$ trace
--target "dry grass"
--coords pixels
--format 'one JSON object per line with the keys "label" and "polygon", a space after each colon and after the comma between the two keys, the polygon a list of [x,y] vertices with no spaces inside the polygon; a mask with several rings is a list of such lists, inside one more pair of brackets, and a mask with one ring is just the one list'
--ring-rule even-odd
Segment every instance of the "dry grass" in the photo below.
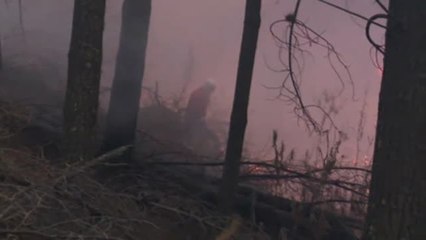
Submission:
{"label": "dry grass", "polygon": [[[20,239],[184,239],[191,237],[195,239],[212,239],[222,231],[229,237],[220,239],[232,239],[230,235],[240,235],[235,229],[235,222],[227,229],[228,219],[222,217],[186,192],[157,173],[151,171],[138,174],[126,174],[117,177],[106,183],[99,183],[91,174],[90,164],[69,167],[64,169],[50,166],[45,162],[39,159],[31,159],[27,153],[10,150],[4,150],[0,157],[1,170],[0,193],[0,237],[16,236]],[[240,232],[246,236],[234,239],[267,239],[254,237],[257,233],[247,223]],[[251,238],[246,238],[249,231]],[[91,162],[99,164],[100,160]]]}
{"label": "dry grass", "polygon": [[[213,206],[208,206],[197,198],[194,193],[188,192],[153,166],[142,172],[128,172],[110,179],[106,182],[101,182],[95,177],[93,169],[115,155],[119,155],[123,148],[98,158],[71,166],[60,167],[51,165],[48,161],[30,149],[23,148],[16,142],[12,144],[0,145],[0,238],[14,237],[21,239],[161,239],[169,240],[206,239],[228,240],[233,239],[270,239],[258,227],[239,218],[225,218],[218,213]],[[286,196],[292,192],[292,187],[296,185],[302,186],[302,190],[318,195],[315,200],[325,202],[338,195],[328,196],[333,188],[341,188],[335,184],[343,180],[338,171],[353,171],[337,165],[315,168],[307,165],[297,169],[292,162],[292,153],[285,157],[285,152],[275,148],[277,155],[272,162],[250,163],[246,161],[243,170],[247,180],[279,195]],[[0,120],[4,119],[0,133],[4,143],[28,124],[31,119],[27,108],[10,103],[0,102]],[[172,162],[181,158],[209,165],[206,161],[178,151],[171,154]],[[221,163],[216,161],[210,166],[220,170]],[[161,144],[163,162],[165,148]],[[318,224],[318,232],[325,231]],[[284,232],[281,239],[288,239]],[[307,198],[302,196],[301,200],[306,202]],[[301,194],[300,187],[296,193]],[[258,176],[263,175],[262,180]]]}
{"label": "dry grass", "polygon": [[27,107],[18,104],[0,100],[0,140],[3,141],[8,139],[18,132],[30,122],[30,113]]}
{"label": "dry grass", "polygon": [[267,239],[266,235],[258,231],[248,223],[240,221],[237,230],[233,221],[229,226],[230,219],[225,218],[184,190],[153,169],[145,172],[133,173],[124,173],[111,179],[107,182],[99,182],[94,173],[94,168],[110,158],[121,154],[124,148],[89,161],[70,166],[61,167],[51,165],[48,160],[36,156],[31,150],[23,148],[15,141],[13,146],[5,143],[30,122],[29,110],[10,103],[0,102],[0,134],[4,144],[0,145],[0,239],[135,239],[169,240],[204,239],[227,239]]}

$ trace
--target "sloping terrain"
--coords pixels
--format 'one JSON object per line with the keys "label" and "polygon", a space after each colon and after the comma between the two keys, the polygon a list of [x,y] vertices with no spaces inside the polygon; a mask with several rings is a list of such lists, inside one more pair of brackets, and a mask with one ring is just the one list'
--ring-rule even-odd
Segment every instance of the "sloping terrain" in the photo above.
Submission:
{"label": "sloping terrain", "polygon": [[[355,239],[351,230],[344,226],[352,220],[314,209],[307,205],[259,192],[250,187],[240,187],[237,197],[236,212],[240,217],[224,217],[216,209],[216,196],[219,180],[205,175],[220,176],[220,161],[195,153],[180,144],[174,144],[167,131],[156,135],[155,128],[149,127],[151,131],[141,131],[139,135],[140,147],[135,159],[138,164],[134,166],[117,167],[114,175],[99,177],[96,170],[100,166],[110,167],[108,160],[119,158],[126,147],[91,160],[70,165],[61,162],[60,140],[61,130],[61,108],[42,105],[28,105],[5,101],[0,102],[0,238],[35,239],[162,239],[166,240],[211,239],[223,240],[238,239],[350,240]],[[167,109],[163,112],[169,115],[173,122],[178,121],[176,116]],[[215,166],[215,170],[203,171],[208,166]],[[168,123],[173,131],[178,130]],[[176,166],[175,162],[180,162],[180,166]],[[159,109],[150,108],[155,112]]]}

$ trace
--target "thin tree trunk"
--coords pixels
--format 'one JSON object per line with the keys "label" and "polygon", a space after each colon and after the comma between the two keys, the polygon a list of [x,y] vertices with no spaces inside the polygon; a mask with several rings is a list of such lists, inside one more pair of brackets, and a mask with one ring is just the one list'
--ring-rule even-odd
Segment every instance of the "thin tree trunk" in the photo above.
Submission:
{"label": "thin tree trunk", "polygon": [[68,58],[68,77],[66,95],[64,106],[64,119],[65,149],[70,157],[90,157],[96,149],[96,123],[97,118],[99,89],[101,72],[102,53],[105,7],[105,0],[75,0],[72,30],[70,48]]}
{"label": "thin tree trunk", "polygon": [[2,47],[2,43],[0,38],[0,70],[4,69],[3,68],[3,60]]}
{"label": "thin tree trunk", "polygon": [[106,126],[103,147],[102,151],[108,151],[120,146],[126,145],[130,145],[134,143],[141,92],[142,82],[145,65],[145,59],[151,11],[151,0],[125,0],[123,4],[122,13],[122,21],[120,39],[120,43],[117,58],[108,113],[106,121]]}
{"label": "thin tree trunk", "polygon": [[255,56],[257,45],[258,35],[260,24],[260,18],[261,0],[247,0],[246,4],[244,25],[237,77],[233,106],[231,116],[231,120],[226,152],[225,162],[219,196],[220,201],[219,205],[222,211],[229,213],[233,207],[235,193],[238,183],[239,170],[247,121],[247,111],[249,103],[249,99]]}
{"label": "thin tree trunk", "polygon": [[388,25],[386,36],[386,47],[383,78],[379,100],[379,108],[375,149],[370,190],[369,206],[365,229],[364,240],[426,240],[426,87],[426,27],[426,0],[390,0]]}

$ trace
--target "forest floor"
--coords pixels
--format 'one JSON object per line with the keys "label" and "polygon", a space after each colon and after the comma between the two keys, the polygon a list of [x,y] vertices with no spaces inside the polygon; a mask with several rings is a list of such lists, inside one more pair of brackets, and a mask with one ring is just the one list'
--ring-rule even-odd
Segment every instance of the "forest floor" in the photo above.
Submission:
{"label": "forest floor", "polygon": [[220,233],[240,236],[234,239],[268,239],[255,226],[238,218],[230,219],[222,216],[211,206],[200,201],[195,194],[187,191],[167,178],[167,173],[157,169],[140,172],[132,171],[124,172],[104,182],[97,180],[92,169],[86,168],[86,164],[64,167],[54,166],[44,159],[34,158],[31,153],[16,149],[3,149],[0,158],[0,177],[0,238],[8,238],[14,236],[18,239],[157,239],[171,240],[178,239],[232,239],[228,237],[219,237]]}
{"label": "forest floor", "polygon": [[21,137],[16,137],[25,126],[32,121],[27,107],[2,101],[0,107],[1,140],[0,145],[0,239],[41,239],[133,239],[162,240],[216,239],[220,240],[233,239],[268,239],[267,235],[257,226],[239,217],[224,217],[217,211],[215,206],[204,202],[194,193],[187,190],[168,177],[170,172],[158,167],[132,169],[128,168],[117,174],[106,179],[100,179],[96,173],[96,167],[104,164],[104,160],[114,155],[120,155],[121,149],[101,156],[92,160],[71,165],[57,163],[45,157],[41,146],[30,144]]}
{"label": "forest floor", "polygon": [[40,240],[63,239],[78,239],[105,240],[110,239],[143,240],[201,240],[215,239],[219,240],[236,239],[268,239],[267,235],[256,225],[239,217],[224,217],[217,211],[216,207],[200,199],[196,193],[189,191],[171,179],[170,172],[159,166],[152,166],[148,168],[125,168],[120,173],[105,179],[98,176],[96,169],[115,154],[121,155],[119,150],[88,161],[71,165],[61,163],[56,160],[61,158],[61,153],[54,147],[61,129],[62,113],[60,107],[62,100],[61,93],[53,92],[44,81],[46,76],[40,74],[33,66],[22,66],[6,62],[0,74],[0,86],[1,90],[0,103],[0,239]]}
{"label": "forest floor", "polygon": [[[206,162],[200,156],[179,146],[163,142],[161,144],[145,136],[143,145],[155,150],[155,154],[143,150],[135,161],[152,160],[149,165],[145,163],[140,166],[125,166],[116,174],[101,179],[97,173],[97,167],[105,165],[108,159],[121,154],[122,148],[97,158],[70,165],[59,161],[61,154],[52,143],[59,140],[62,118],[61,103],[61,94],[48,94],[47,86],[40,83],[43,77],[17,69],[6,75],[4,70],[0,75],[0,85],[3,95],[0,100],[0,239],[42,240],[61,239],[87,239],[96,240],[119,239],[134,240],[138,239],[157,240],[229,240],[233,239],[316,240],[355,240],[351,231],[341,223],[359,226],[359,220],[311,210],[303,204],[260,192],[251,187],[240,187],[237,197],[236,216],[225,217],[217,210],[215,197],[217,190],[217,179],[209,179],[202,175],[193,174],[193,169],[200,169],[200,166],[173,166],[173,164],[152,164],[156,161],[171,162]],[[30,100],[32,105],[23,105],[21,100],[38,99],[38,101]],[[54,103],[59,106],[47,106],[46,103]],[[1,99],[15,100],[13,102],[5,101]],[[158,122],[156,116],[153,122]],[[31,86],[25,88],[18,86]]]}
{"label": "forest floor", "polygon": [[[265,239],[288,240],[356,240],[352,232],[341,223],[353,220],[314,210],[296,202],[262,193],[250,188],[240,186],[237,198],[236,215],[225,217],[216,208],[217,178],[208,178],[201,174],[191,171],[198,166],[175,167],[165,158],[160,159],[169,163],[165,165],[157,164],[156,160],[140,165],[129,166],[121,164],[112,167],[120,170],[111,175],[100,177],[97,171],[98,167],[111,167],[107,160],[119,157],[127,148],[123,147],[90,160],[73,164],[65,164],[52,158],[46,157],[43,136],[32,128],[29,135],[21,133],[32,121],[29,109],[21,105],[0,100],[0,239],[42,240],[47,239],[110,239],[185,240],[229,240],[234,239],[261,240]],[[203,161],[195,155],[179,155],[189,161]],[[173,160],[182,161],[173,156]],[[257,198],[253,198],[255,191]]]}

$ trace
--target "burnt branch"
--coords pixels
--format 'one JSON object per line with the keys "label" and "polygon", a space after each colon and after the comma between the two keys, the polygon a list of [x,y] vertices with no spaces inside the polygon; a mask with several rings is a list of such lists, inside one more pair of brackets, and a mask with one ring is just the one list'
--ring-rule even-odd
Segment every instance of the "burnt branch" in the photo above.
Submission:
{"label": "burnt branch", "polygon": [[365,32],[367,39],[373,46],[376,50],[383,54],[384,54],[384,46],[382,45],[377,44],[372,38],[370,32],[371,26],[374,21],[378,19],[387,19],[389,15],[385,14],[376,14],[369,18],[366,25]]}
{"label": "burnt branch", "polygon": [[[336,9],[340,11],[342,11],[348,14],[356,17],[365,21],[368,21],[369,19],[369,18],[364,16],[360,14],[349,10],[345,8],[329,2],[324,0],[318,0],[318,1]],[[386,29],[386,26],[382,24],[378,23],[374,21],[371,23],[379,27]],[[378,1],[378,3],[381,1],[376,0],[377,3]],[[379,4],[380,5],[381,3]]]}
{"label": "burnt branch", "polygon": [[387,8],[381,1],[382,0],[376,0],[376,2],[384,12],[388,13],[388,9]]}

